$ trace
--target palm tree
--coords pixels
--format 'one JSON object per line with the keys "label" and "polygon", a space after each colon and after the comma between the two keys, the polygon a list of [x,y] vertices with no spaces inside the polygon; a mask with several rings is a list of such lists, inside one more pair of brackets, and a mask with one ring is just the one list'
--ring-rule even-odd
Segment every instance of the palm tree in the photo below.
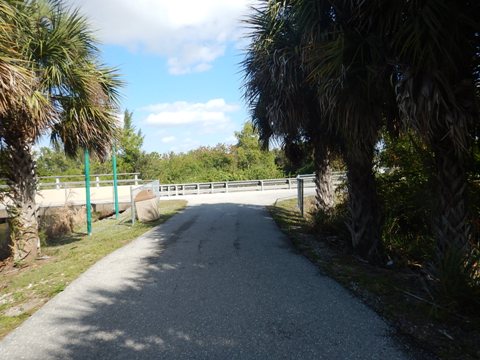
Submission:
{"label": "palm tree", "polygon": [[[333,192],[329,162],[332,145],[332,135],[325,126],[317,101],[314,88],[307,83],[307,71],[301,57],[302,36],[301,29],[297,27],[293,20],[290,6],[284,2],[266,1],[263,5],[253,9],[253,13],[246,21],[251,30],[251,41],[243,65],[245,73],[245,97],[251,109],[252,119],[259,131],[261,139],[266,147],[272,138],[280,140],[287,151],[293,149],[296,144],[307,141],[313,145],[316,176],[316,205],[319,210],[329,211],[333,205]],[[293,152],[286,151],[287,156]]]}
{"label": "palm tree", "polygon": [[25,111],[29,111],[33,120],[36,114],[35,101],[25,101],[26,97],[31,95],[33,86],[35,81],[35,74],[27,66],[27,62],[23,61],[19,52],[18,45],[18,38],[19,30],[28,18],[13,5],[20,3],[13,1],[0,3],[0,117],[3,117],[11,107],[23,108]]}
{"label": "palm tree", "polygon": [[[357,253],[372,262],[382,261],[381,234],[381,216],[377,198],[373,168],[374,147],[378,141],[380,128],[385,118],[385,106],[392,89],[386,85],[386,62],[371,30],[361,32],[351,15],[353,8],[339,0],[334,7],[330,1],[295,0],[291,1],[270,1],[250,18],[249,23],[254,27],[252,42],[244,66],[247,76],[246,93],[256,124],[263,128],[267,138],[271,136],[280,136],[284,139],[309,139],[315,148],[315,161],[319,174],[328,174],[328,152],[340,147],[348,168],[349,197],[352,244]],[[323,178],[318,184],[329,184]]]}
{"label": "palm tree", "polygon": [[[474,127],[478,126],[479,116],[478,92],[480,87],[479,77],[480,61],[480,2],[465,0],[451,1],[443,0],[409,1],[372,1],[372,7],[366,9],[365,18],[378,18],[378,27],[391,45],[390,58],[397,64],[395,78],[397,100],[405,125],[413,128],[429,145],[433,153],[435,166],[434,178],[437,185],[437,213],[434,225],[434,230],[437,241],[437,274],[442,277],[442,272],[450,271],[463,272],[471,236],[468,218],[466,191],[468,185],[467,176],[467,168],[474,139]],[[448,288],[454,284],[443,284]]]}
{"label": "palm tree", "polygon": [[11,233],[12,252],[15,260],[30,259],[35,257],[39,250],[39,242],[35,200],[36,184],[35,163],[32,153],[32,147],[41,135],[50,132],[53,143],[62,143],[67,154],[74,155],[82,148],[87,148],[101,156],[105,155],[116,132],[116,113],[119,87],[121,83],[115,70],[98,63],[99,53],[86,19],[75,10],[68,10],[61,1],[39,1],[15,3],[17,11],[26,15],[28,20],[22,24],[16,39],[20,60],[27,63],[31,72],[35,74],[36,81],[26,101],[42,105],[37,107],[40,118],[48,120],[41,122],[33,122],[31,114],[24,111],[22,106],[11,107],[2,120],[1,138],[6,158],[6,173],[8,181],[10,202],[7,208]]}
{"label": "palm tree", "polygon": [[353,248],[359,255],[373,263],[381,262],[383,257],[382,252],[381,232],[382,224],[373,168],[374,148],[378,141],[380,128],[391,113],[393,90],[388,81],[388,75],[390,70],[380,38],[380,34],[371,26],[366,26],[356,14],[360,11],[363,2],[337,0],[332,1],[293,0],[298,25],[303,29],[306,46],[304,47],[303,58],[312,70],[309,76],[312,84],[316,86],[321,108],[327,119],[330,127],[334,128],[342,139],[342,152],[347,168],[350,213],[349,226]]}

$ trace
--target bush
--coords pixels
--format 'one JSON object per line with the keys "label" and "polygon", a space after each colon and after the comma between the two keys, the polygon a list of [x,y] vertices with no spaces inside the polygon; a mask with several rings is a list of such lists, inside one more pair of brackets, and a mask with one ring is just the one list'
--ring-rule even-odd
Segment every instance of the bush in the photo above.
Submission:
{"label": "bush", "polygon": [[324,237],[333,237],[330,239],[334,239],[344,247],[351,247],[350,236],[349,230],[346,224],[348,219],[349,214],[347,198],[345,195],[346,191],[345,184],[336,189],[336,202],[334,208],[328,211],[317,210],[313,205],[311,213],[314,231]]}
{"label": "bush", "polygon": [[72,206],[67,205],[50,214],[47,214],[40,217],[39,226],[41,242],[45,245],[49,244],[52,241],[72,232],[76,226],[86,221],[85,211],[84,207],[77,209]]}
{"label": "bush", "polygon": [[432,197],[431,188],[426,176],[420,172],[407,174],[403,171],[398,170],[391,173],[378,176],[378,190],[384,212],[384,224],[382,236],[385,248],[390,255],[404,262],[414,261],[424,263],[433,259],[435,247],[435,242],[431,232],[431,221]]}
{"label": "bush", "polygon": [[435,285],[436,297],[446,308],[466,314],[480,314],[480,255],[478,243],[466,257],[464,252],[453,249],[448,249],[442,257],[442,260],[435,263],[434,270],[436,277]]}

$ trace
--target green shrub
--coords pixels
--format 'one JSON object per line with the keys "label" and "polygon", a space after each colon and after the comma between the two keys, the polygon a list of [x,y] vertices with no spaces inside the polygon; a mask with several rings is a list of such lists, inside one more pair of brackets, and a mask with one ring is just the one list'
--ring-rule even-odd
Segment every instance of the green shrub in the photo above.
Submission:
{"label": "green shrub", "polygon": [[324,237],[335,237],[344,246],[350,247],[350,234],[346,222],[349,216],[347,200],[342,198],[337,203],[334,208],[329,211],[315,210],[311,213],[314,231]]}
{"label": "green shrub", "polygon": [[382,236],[385,248],[390,255],[404,262],[412,261],[424,263],[433,259],[435,244],[431,231],[431,219],[432,197],[431,188],[425,175],[420,172],[407,174],[403,171],[396,171],[378,176],[378,190],[382,204],[384,219],[384,224]]}

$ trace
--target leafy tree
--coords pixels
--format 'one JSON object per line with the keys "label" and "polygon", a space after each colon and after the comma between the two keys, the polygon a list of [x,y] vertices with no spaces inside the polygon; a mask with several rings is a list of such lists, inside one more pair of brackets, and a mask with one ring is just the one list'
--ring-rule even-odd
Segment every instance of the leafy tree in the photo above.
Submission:
{"label": "leafy tree", "polygon": [[140,159],[142,154],[142,148],[144,137],[142,134],[140,128],[136,133],[132,120],[133,112],[129,112],[127,108],[124,113],[124,123],[123,128],[119,136],[118,147],[119,154],[118,159],[118,165],[121,172],[138,172]]}
{"label": "leafy tree", "polygon": [[158,179],[163,183],[175,183],[202,182],[283,177],[283,173],[276,164],[276,152],[262,150],[258,142],[258,134],[254,129],[251,123],[246,123],[241,131],[237,132],[237,144],[233,146],[223,144],[219,144],[214,147],[201,147],[186,153],[171,153],[162,155],[155,152],[147,154],[142,154],[139,167],[143,178],[150,179]]}
{"label": "leafy tree", "polygon": [[[62,148],[54,147],[42,147],[37,155],[35,153],[37,175],[41,177],[45,176],[68,175],[78,175],[82,178],[84,176],[83,161],[83,154],[79,154],[76,156],[67,156]],[[112,164],[110,159],[107,160],[101,159],[97,156],[93,155],[90,159],[90,166],[91,174],[106,174],[112,172]]]}
{"label": "leafy tree", "polygon": [[245,179],[257,179],[277,177],[281,177],[282,175],[275,163],[275,154],[261,149],[259,142],[259,134],[254,128],[252,122],[246,122],[241,131],[234,133],[237,139],[237,143],[233,150],[237,165],[239,171],[244,173],[242,177]]}
{"label": "leafy tree", "polygon": [[386,170],[378,175],[379,185],[379,193],[384,209],[385,224],[383,232],[383,239],[392,256],[398,259],[407,259],[424,264],[429,261],[433,260],[433,237],[431,233],[432,214],[434,207],[434,194],[429,177],[429,173],[433,163],[433,158],[425,143],[411,131],[400,132],[397,136],[392,136],[388,131],[382,130],[382,142],[377,159],[379,167]]}
{"label": "leafy tree", "polygon": [[53,149],[48,147],[42,147],[39,152],[36,162],[37,167],[36,168],[38,176],[72,175],[81,175],[83,165],[80,158],[71,158],[66,156],[64,152],[57,149]]}
{"label": "leafy tree", "polygon": [[[8,207],[13,256],[15,260],[33,259],[38,254],[39,248],[38,227],[36,213],[35,195],[37,179],[32,147],[36,141],[43,133],[50,131],[53,144],[62,145],[68,155],[75,156],[79,149],[86,148],[100,156],[105,156],[116,133],[116,119],[115,114],[120,82],[115,70],[98,64],[99,53],[86,19],[75,10],[67,10],[62,1],[39,1],[12,2],[18,14],[22,14],[24,19],[13,35],[15,49],[19,56],[16,62],[24,64],[35,77],[35,81],[25,101],[32,106],[11,106],[1,119],[0,137],[5,156],[5,176],[8,180],[10,202]],[[36,111],[28,111],[31,107]]]}

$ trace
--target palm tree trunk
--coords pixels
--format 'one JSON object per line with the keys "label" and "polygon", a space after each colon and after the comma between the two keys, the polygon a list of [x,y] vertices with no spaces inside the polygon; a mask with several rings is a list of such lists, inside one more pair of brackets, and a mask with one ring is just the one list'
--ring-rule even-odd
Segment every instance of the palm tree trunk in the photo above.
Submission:
{"label": "palm tree trunk", "polygon": [[437,257],[438,265],[442,268],[445,262],[451,262],[453,258],[457,259],[458,270],[461,271],[468,252],[468,241],[471,230],[467,220],[466,192],[467,188],[467,178],[465,162],[465,156],[457,152],[455,147],[447,136],[432,142],[433,151],[435,157],[438,199],[438,211],[434,224],[434,228],[437,244]]}
{"label": "palm tree trunk", "polygon": [[6,165],[8,169],[8,174],[9,196],[11,201],[7,207],[9,218],[10,237],[12,254],[14,261],[24,260],[29,261],[37,257],[40,251],[40,244],[38,232],[37,211],[35,200],[36,187],[37,181],[35,171],[35,162],[32,155],[30,142],[14,137],[10,143],[6,138]]}
{"label": "palm tree trunk", "polygon": [[350,217],[348,225],[351,235],[353,249],[358,255],[372,263],[380,263],[383,259],[383,249],[381,239],[381,221],[379,203],[376,188],[376,184],[373,169],[373,148],[366,150],[359,146],[354,145],[349,150],[345,157],[347,168],[347,175],[349,195],[349,203]]}
{"label": "palm tree trunk", "polygon": [[315,201],[316,209],[324,212],[328,212],[333,208],[334,202],[334,191],[332,181],[332,174],[330,166],[330,154],[328,148],[321,141],[316,141],[314,145],[314,160],[315,174],[316,194]]}

